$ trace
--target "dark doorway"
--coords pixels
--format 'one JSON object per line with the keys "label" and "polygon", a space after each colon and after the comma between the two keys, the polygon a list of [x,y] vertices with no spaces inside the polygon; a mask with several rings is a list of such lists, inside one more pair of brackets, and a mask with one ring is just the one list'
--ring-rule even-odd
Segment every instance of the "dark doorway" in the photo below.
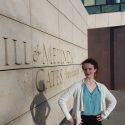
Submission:
{"label": "dark doorway", "polygon": [[99,71],[98,80],[103,83],[110,89],[121,90],[125,90],[125,72],[124,74],[125,66],[125,57],[124,59],[125,51],[125,27],[112,27],[108,28],[88,29],[88,56],[94,58],[99,62],[99,66],[100,70]]}

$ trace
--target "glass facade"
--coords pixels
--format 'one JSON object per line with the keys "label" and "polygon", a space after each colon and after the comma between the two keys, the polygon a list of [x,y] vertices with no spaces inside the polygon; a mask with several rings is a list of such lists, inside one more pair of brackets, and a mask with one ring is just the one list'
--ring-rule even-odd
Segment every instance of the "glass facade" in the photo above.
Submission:
{"label": "glass facade", "polygon": [[96,0],[96,5],[101,5],[106,4],[106,0]]}
{"label": "glass facade", "polygon": [[95,5],[95,0],[84,0],[84,3],[86,6],[90,6]]}
{"label": "glass facade", "polygon": [[125,11],[125,3],[123,4],[121,4],[121,11]]}
{"label": "glass facade", "polygon": [[86,8],[89,14],[93,14],[102,13],[114,12],[125,11],[125,0],[81,0]]}
{"label": "glass facade", "polygon": [[102,6],[102,12],[106,13],[105,12],[107,13],[108,12],[118,12],[119,10],[119,5],[115,4],[117,5],[113,4],[115,5],[108,5]]}

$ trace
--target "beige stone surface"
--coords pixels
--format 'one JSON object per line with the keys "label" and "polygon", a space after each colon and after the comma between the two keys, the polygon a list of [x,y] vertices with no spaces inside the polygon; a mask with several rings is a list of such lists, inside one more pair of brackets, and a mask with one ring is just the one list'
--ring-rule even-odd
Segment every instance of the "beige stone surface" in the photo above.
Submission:
{"label": "beige stone surface", "polygon": [[73,41],[72,42],[73,34],[73,25],[66,17],[61,14],[59,14],[59,37],[63,39],[72,43]]}
{"label": "beige stone surface", "polygon": [[124,12],[116,12],[112,13],[106,13],[96,14],[88,15],[88,26],[90,29],[93,28],[97,28],[108,27],[119,26],[124,25]]}
{"label": "beige stone surface", "polygon": [[122,25],[125,25],[125,12],[122,12],[121,15],[121,21]]}
{"label": "beige stone surface", "polygon": [[74,8],[75,8],[78,13],[84,18],[86,19],[87,13],[87,12],[81,1],[77,0],[79,1],[75,0],[68,0],[72,3],[73,7]]}
{"label": "beige stone surface", "polygon": [[81,22],[82,24],[81,19],[81,15],[75,10],[77,9],[73,9],[73,21],[74,25],[76,25],[80,30],[81,28]]}
{"label": "beige stone surface", "polygon": [[0,103],[0,124],[2,125],[16,118],[30,109],[30,105],[32,101],[33,97],[32,78],[32,70],[28,69],[26,70],[19,70],[1,71],[0,74]]}
{"label": "beige stone surface", "polygon": [[88,42],[85,41],[88,41],[86,34],[82,33],[81,37],[82,35],[81,39],[82,43],[81,41],[81,47],[86,48],[84,49],[88,49]]}
{"label": "beige stone surface", "polygon": [[103,13],[101,14],[96,14],[96,25],[97,29],[99,27],[107,27],[109,24],[109,15],[107,13]]}
{"label": "beige stone surface", "polygon": [[59,8],[59,0],[48,0],[51,4],[57,8]]}
{"label": "beige stone surface", "polygon": [[[8,125],[35,125],[33,121],[33,119],[30,111],[27,112],[13,121],[9,122]],[[36,123],[36,125],[37,125],[37,124]]]}
{"label": "beige stone surface", "polygon": [[65,64],[68,62],[65,60],[64,59],[64,55],[62,55],[63,53],[63,51],[65,55],[68,50],[67,50],[63,48],[64,49],[60,49],[60,46],[59,39],[55,37],[51,36],[36,30],[33,30],[32,33],[33,33],[32,37],[33,43],[33,62],[34,60],[33,66],[37,67],[46,66],[61,65],[63,64],[63,59],[64,61],[64,65]]}
{"label": "beige stone surface", "polygon": [[[62,65],[75,64],[80,64],[79,59],[83,58],[77,53],[81,53],[81,50],[84,50],[79,47],[70,43],[67,42],[51,36],[41,32],[33,29],[32,32],[33,50],[33,67],[50,66]],[[81,35],[78,34],[80,38],[80,41],[81,39]],[[81,41],[79,42],[79,46],[81,45]],[[84,42],[85,42],[84,40],[83,44],[84,46]]]}
{"label": "beige stone surface", "polygon": [[83,15],[81,15],[84,20],[84,22],[88,23],[87,22],[88,18],[87,20],[88,17],[88,13],[84,6],[82,4],[82,8],[81,13]]}
{"label": "beige stone surface", "polygon": [[120,26],[122,22],[121,19],[121,12],[116,12],[114,13],[109,13],[109,24],[110,28],[112,26]]}
{"label": "beige stone surface", "polygon": [[31,0],[31,25],[36,28],[42,31],[44,31],[53,35],[58,36],[58,10],[53,6],[46,0],[38,0],[37,2],[33,0]]}
{"label": "beige stone surface", "polygon": [[87,35],[88,27],[87,21],[86,23],[82,18],[81,23],[81,29],[83,33]]}
{"label": "beige stone surface", "polygon": [[14,19],[27,24],[30,25],[30,9],[29,5],[30,6],[29,4],[30,0],[0,0],[0,14],[1,14]]}
{"label": "beige stone surface", "polygon": [[93,15],[88,15],[88,19],[87,17],[88,21],[88,27],[89,29],[97,27],[96,26],[96,18],[95,14],[91,14]]}
{"label": "beige stone surface", "polygon": [[75,26],[73,24],[73,43],[79,46],[81,46],[81,35],[82,35],[80,30]]}
{"label": "beige stone surface", "polygon": [[3,16],[0,16],[0,70],[22,68],[31,67],[32,65],[31,45],[31,29],[28,27],[15,21],[14,21]]}
{"label": "beige stone surface", "polygon": [[[63,66],[53,67],[37,68],[33,69],[33,75],[34,91],[35,89],[34,94],[34,96],[40,92],[38,91],[39,90],[43,90],[45,91],[43,92],[47,99],[51,98],[59,93],[68,87],[76,81],[80,80],[82,75],[84,74],[82,73],[81,72],[81,66],[77,65],[73,65],[69,66]],[[37,88],[38,88],[38,90],[37,91]],[[36,85],[37,87],[36,89]],[[44,85],[44,89],[43,88]]]}
{"label": "beige stone surface", "polygon": [[70,1],[71,0],[58,0],[59,2],[59,9],[72,23],[73,19],[73,7]]}

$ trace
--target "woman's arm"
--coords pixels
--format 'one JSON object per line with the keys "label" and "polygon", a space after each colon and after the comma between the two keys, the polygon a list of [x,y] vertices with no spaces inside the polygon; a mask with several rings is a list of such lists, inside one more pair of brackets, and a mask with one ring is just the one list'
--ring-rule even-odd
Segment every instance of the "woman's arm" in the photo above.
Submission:
{"label": "woman's arm", "polygon": [[71,115],[68,110],[66,103],[69,98],[69,97],[73,96],[74,93],[76,88],[76,85],[71,85],[73,86],[69,87],[59,99],[58,101],[59,105],[61,108],[67,120],[69,120],[69,121],[73,119]]}
{"label": "woman's arm", "polygon": [[104,119],[108,117],[111,112],[112,112],[115,107],[117,103],[117,101],[113,94],[105,87],[105,91],[106,95],[105,94],[106,98],[106,99],[108,103],[106,106],[106,109],[102,115]]}

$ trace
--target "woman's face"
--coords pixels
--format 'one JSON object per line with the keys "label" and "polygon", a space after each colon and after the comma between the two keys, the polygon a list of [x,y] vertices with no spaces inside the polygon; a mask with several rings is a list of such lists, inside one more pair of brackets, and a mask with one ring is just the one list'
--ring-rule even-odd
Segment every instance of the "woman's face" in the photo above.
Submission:
{"label": "woman's face", "polygon": [[94,68],[94,65],[93,65],[89,63],[85,63],[83,66],[83,70],[86,77],[87,78],[94,78],[95,74],[97,70],[97,69]]}

